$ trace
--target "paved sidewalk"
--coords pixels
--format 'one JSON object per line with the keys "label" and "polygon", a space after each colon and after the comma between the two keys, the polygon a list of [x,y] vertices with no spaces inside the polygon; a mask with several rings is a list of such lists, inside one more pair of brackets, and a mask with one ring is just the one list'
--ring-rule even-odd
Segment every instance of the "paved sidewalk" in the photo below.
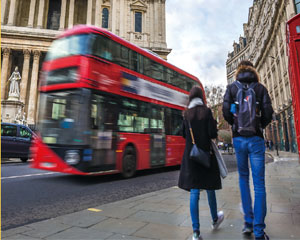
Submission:
{"label": "paved sidewalk", "polygon": [[[48,220],[31,224],[2,232],[2,239],[82,239],[131,239],[135,240],[156,239],[191,239],[192,232],[189,211],[189,193],[179,189],[175,185],[174,187],[142,195],[113,203],[99,206],[93,208]],[[300,163],[292,157],[288,156],[266,165],[266,178],[268,211],[266,221],[267,226],[266,231],[272,239],[300,239]],[[200,194],[200,216],[201,232],[204,239],[243,239],[241,232],[243,224],[243,218],[240,212],[240,198],[237,173],[231,173],[223,182],[223,189],[217,192],[218,205],[225,213],[225,220],[218,230],[212,231],[210,227],[211,220],[205,192]]]}

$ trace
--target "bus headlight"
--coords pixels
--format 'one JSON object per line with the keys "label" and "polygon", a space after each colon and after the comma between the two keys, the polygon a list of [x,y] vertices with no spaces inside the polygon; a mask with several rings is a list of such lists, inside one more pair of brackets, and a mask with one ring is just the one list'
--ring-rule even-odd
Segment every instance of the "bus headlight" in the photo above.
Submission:
{"label": "bus headlight", "polygon": [[74,165],[78,164],[80,160],[80,156],[79,151],[73,150],[68,150],[67,152],[66,150],[65,159],[66,163],[70,165]]}

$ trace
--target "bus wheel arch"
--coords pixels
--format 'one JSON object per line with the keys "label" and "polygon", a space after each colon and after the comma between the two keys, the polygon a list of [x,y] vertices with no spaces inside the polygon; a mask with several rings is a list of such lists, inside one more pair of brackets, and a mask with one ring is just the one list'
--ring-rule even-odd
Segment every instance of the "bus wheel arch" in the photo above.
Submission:
{"label": "bus wheel arch", "polygon": [[134,176],[136,172],[137,166],[136,167],[137,162],[136,159],[137,153],[136,149],[133,144],[128,144],[125,149],[124,152],[122,160],[122,176],[125,178],[129,178]]}

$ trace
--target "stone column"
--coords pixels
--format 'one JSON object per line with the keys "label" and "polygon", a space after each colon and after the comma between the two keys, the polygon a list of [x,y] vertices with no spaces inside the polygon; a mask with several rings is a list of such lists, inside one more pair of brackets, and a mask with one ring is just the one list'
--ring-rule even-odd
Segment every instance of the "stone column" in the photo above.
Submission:
{"label": "stone column", "polygon": [[116,30],[117,14],[117,2],[116,0],[112,0],[111,11],[111,31],[115,34],[116,34]]}
{"label": "stone column", "polygon": [[40,0],[39,3],[38,19],[37,24],[37,28],[43,28],[44,11],[45,4],[45,0]]}
{"label": "stone column", "polygon": [[2,0],[1,3],[1,24],[4,25],[5,14],[7,5],[7,0]]}
{"label": "stone column", "polygon": [[15,22],[15,18],[16,6],[16,0],[11,0],[10,3],[9,13],[8,17],[8,21],[7,25],[13,26]]}
{"label": "stone column", "polygon": [[22,77],[20,85],[20,101],[21,101],[25,104],[27,89],[28,79],[29,73],[30,55],[30,50],[26,49],[23,51],[24,57],[24,59],[22,73]]}
{"label": "stone column", "polygon": [[28,123],[31,124],[35,124],[35,119],[36,105],[37,87],[39,71],[39,66],[40,54],[42,54],[38,51],[34,51],[33,62],[32,75],[31,80],[30,91],[28,107]]}
{"label": "stone column", "polygon": [[11,50],[7,48],[4,48],[3,51],[2,69],[1,70],[1,99],[4,100],[5,100],[5,94],[7,79],[8,73],[8,69],[9,61]]}
{"label": "stone column", "polygon": [[70,0],[69,11],[68,27],[69,28],[73,27],[74,21],[74,6],[75,8],[74,1],[76,0]]}
{"label": "stone column", "polygon": [[165,13],[166,15],[165,8],[165,1],[162,1],[162,9],[161,14],[162,12],[162,29],[161,33],[162,35],[161,39],[163,44],[166,44],[166,22]]}
{"label": "stone column", "polygon": [[101,0],[96,0],[96,4],[95,15],[95,25],[97,26],[101,26]]}
{"label": "stone column", "polygon": [[158,36],[159,30],[159,18],[158,14],[159,14],[158,2],[156,1],[154,1],[154,19],[153,17],[154,25],[154,46],[156,47],[158,44],[159,40]]}
{"label": "stone column", "polygon": [[28,27],[33,27],[34,20],[35,14],[35,12],[36,0],[31,0],[30,3],[29,19],[28,20]]}
{"label": "stone column", "polygon": [[127,16],[127,6],[125,6],[125,1],[123,0],[121,1],[120,2],[120,23],[119,27],[120,31],[120,37],[125,38],[125,32],[126,32],[125,28],[126,18],[125,16]]}
{"label": "stone column", "polygon": [[66,12],[66,8],[67,0],[62,0],[61,3],[61,10],[60,19],[60,23],[59,30],[61,30],[65,29],[65,24]]}
{"label": "stone column", "polygon": [[88,0],[87,11],[87,22],[85,23],[89,24],[92,24],[92,4],[93,0]]}

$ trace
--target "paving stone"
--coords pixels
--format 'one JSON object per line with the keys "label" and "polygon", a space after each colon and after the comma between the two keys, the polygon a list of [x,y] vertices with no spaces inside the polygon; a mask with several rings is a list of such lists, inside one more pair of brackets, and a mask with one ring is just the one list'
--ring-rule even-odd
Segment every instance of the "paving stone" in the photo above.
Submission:
{"label": "paving stone", "polygon": [[271,206],[271,212],[274,213],[293,213],[295,210],[292,209],[294,208],[292,204],[278,204],[272,203]]}
{"label": "paving stone", "polygon": [[296,225],[300,226],[300,214],[298,213],[294,214],[292,214],[293,224]]}
{"label": "paving stone", "polygon": [[100,212],[95,212],[87,210],[83,210],[85,211],[82,211],[66,215],[62,216],[56,218],[57,221],[63,224],[65,224],[70,226],[85,227],[89,227],[106,219],[108,218],[102,215],[98,213]]}
{"label": "paving stone", "polygon": [[154,195],[156,196],[152,196],[148,198],[143,199],[143,202],[148,203],[159,203],[166,199],[168,197],[164,195]]}
{"label": "paving stone", "polygon": [[34,230],[27,231],[25,235],[30,236],[34,238],[45,238],[49,236],[70,228],[70,226],[68,225],[63,224],[57,221],[55,220],[57,219],[49,219],[51,220],[47,220],[31,224],[27,225],[29,227],[33,229]]}
{"label": "paving stone", "polygon": [[112,218],[105,220],[100,223],[95,225],[88,229],[96,230],[95,229],[102,231],[116,233],[118,233],[126,235],[130,235],[134,233],[139,229],[146,225],[146,223],[140,221],[136,221],[127,219],[117,219]]}
{"label": "paving stone", "polygon": [[189,199],[184,200],[186,199],[172,198],[166,198],[168,199],[163,199],[165,200],[161,201],[162,204],[171,205],[178,205],[183,206],[181,205],[189,206],[190,204]]}
{"label": "paving stone", "polygon": [[106,239],[109,240],[155,240],[153,239],[147,238],[143,238],[139,237],[131,236],[119,234],[115,234],[110,237]]}
{"label": "paving stone", "polygon": [[[206,230],[201,232],[203,239],[208,239],[219,240],[217,239],[224,240],[239,240],[243,239],[243,237],[240,231],[225,231],[225,229],[224,228],[213,231],[212,230],[206,231]],[[191,239],[190,237],[189,239]]]}
{"label": "paving stone", "polygon": [[138,210],[133,208],[129,209],[121,207],[116,206],[112,207],[104,207],[100,206],[96,208],[99,209],[103,210],[97,214],[102,215],[107,217],[116,218],[124,219],[133,214],[137,212]]}
{"label": "paving stone", "polygon": [[144,227],[139,230],[135,233],[134,232],[133,236],[142,237],[153,239],[162,239],[160,240],[169,239],[178,239],[182,240],[187,238],[192,232],[191,228],[167,225],[161,224],[157,224],[149,223]]}
{"label": "paving stone", "polygon": [[265,223],[268,225],[270,225],[278,223],[278,224],[281,223],[281,224],[283,223],[288,225],[291,224],[291,225],[293,224],[292,215],[287,213],[274,213],[270,212],[272,213],[267,213],[266,220],[265,218]]}
{"label": "paving stone", "polygon": [[[212,220],[211,217],[200,217],[199,219],[200,225],[200,229],[211,229],[211,224]],[[180,224],[180,226],[185,227],[189,227],[191,230],[192,232],[192,223],[190,215],[189,217],[185,219],[185,221]]]}
{"label": "paving stone", "polygon": [[21,234],[17,234],[15,235],[10,236],[6,237],[3,237],[2,235],[1,239],[4,240],[38,240],[41,238],[34,238],[30,236],[28,236]]}
{"label": "paving stone", "polygon": [[60,240],[65,239],[80,240],[99,239],[106,239],[110,236],[114,234],[109,232],[100,231],[96,229],[90,229],[83,228],[73,227],[58,233],[46,238],[48,240]]}
{"label": "paving stone", "polygon": [[156,203],[143,203],[139,205],[133,208],[133,209],[138,210],[145,210],[157,212],[163,212],[170,213],[175,211],[181,206],[175,205],[160,204]]}
{"label": "paving stone", "polygon": [[265,230],[266,232],[272,240],[275,239],[300,239],[300,230],[299,225],[297,226],[298,225],[287,224],[283,221],[282,223],[276,223],[268,224]]}
{"label": "paving stone", "polygon": [[183,221],[184,223],[185,219],[189,217],[189,214],[178,214],[170,213],[172,214],[166,213],[155,212],[149,211],[140,211],[135,214],[131,216],[128,219],[132,220],[145,222],[150,223],[158,223],[172,225],[180,225]]}
{"label": "paving stone", "polygon": [[224,209],[224,212],[226,219],[238,219],[242,220],[243,218],[243,214],[241,213],[240,209],[236,210],[228,209],[230,210]]}
{"label": "paving stone", "polygon": [[1,232],[1,237],[4,238],[9,236],[16,235],[22,233],[27,232],[33,229],[27,226],[23,226],[21,227],[15,228],[7,230]]}

